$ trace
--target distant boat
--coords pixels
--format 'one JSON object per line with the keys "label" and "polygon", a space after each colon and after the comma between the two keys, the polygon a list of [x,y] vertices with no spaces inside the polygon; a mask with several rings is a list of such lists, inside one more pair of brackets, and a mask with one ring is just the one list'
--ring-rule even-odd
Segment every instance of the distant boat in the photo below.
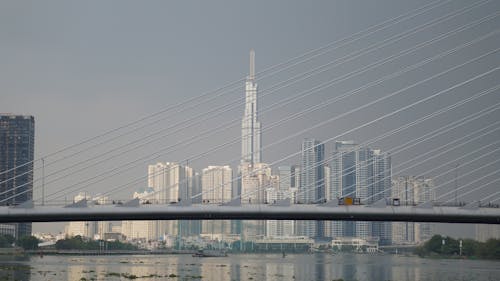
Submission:
{"label": "distant boat", "polygon": [[199,251],[191,255],[194,257],[226,257],[228,256],[226,252],[222,251],[215,251],[203,250],[199,250]]}

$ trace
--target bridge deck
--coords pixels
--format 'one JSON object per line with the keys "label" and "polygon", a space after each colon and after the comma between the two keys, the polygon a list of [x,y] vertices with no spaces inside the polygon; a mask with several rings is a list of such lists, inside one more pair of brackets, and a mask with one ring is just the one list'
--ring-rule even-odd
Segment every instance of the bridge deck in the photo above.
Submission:
{"label": "bridge deck", "polygon": [[260,205],[226,206],[204,205],[181,206],[163,205],[142,205],[135,207],[101,205],[86,207],[71,207],[37,206],[33,208],[22,208],[0,207],[0,223],[17,222],[83,221],[144,220],[175,220],[179,219],[188,220],[201,219],[205,220],[220,219],[247,219],[252,220],[265,219],[288,220],[339,220],[362,221],[393,221],[426,222],[471,223],[500,224],[500,208],[463,209],[456,207],[442,207],[420,208],[409,206],[392,206],[380,207],[358,206],[339,206],[303,205],[282,206]]}

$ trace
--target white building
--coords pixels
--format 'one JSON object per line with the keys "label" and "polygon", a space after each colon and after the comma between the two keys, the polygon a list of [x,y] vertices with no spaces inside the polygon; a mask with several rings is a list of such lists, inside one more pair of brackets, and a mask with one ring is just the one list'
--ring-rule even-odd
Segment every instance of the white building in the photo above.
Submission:
{"label": "white building", "polygon": [[148,166],[148,186],[153,188],[155,195],[155,199],[160,203],[175,203],[184,200],[190,200],[193,174],[193,169],[187,166],[184,166],[177,163],[165,162],[166,163],[159,162]]}
{"label": "white building", "polygon": [[202,170],[202,203],[218,204],[230,201],[232,198],[232,169],[228,166],[210,166]]}
{"label": "white building", "polygon": [[[290,203],[294,204],[295,200],[295,196],[299,182],[297,173],[299,169],[295,166],[279,166],[278,171],[279,175],[274,177],[278,182],[276,187],[268,189],[267,196],[267,200],[270,204],[279,200],[290,199]],[[266,220],[266,237],[271,237],[275,238],[280,237],[291,237],[295,235],[295,229],[296,225],[294,220]]]}
{"label": "white building", "polygon": [[[71,221],[65,228],[65,235],[69,237],[80,236],[91,239],[93,239],[95,234],[97,233],[97,222],[93,221]],[[85,192],[81,192],[74,197],[74,202],[78,202],[85,199],[88,201],[91,201],[91,196],[86,194]]]}
{"label": "white building", "polygon": [[261,128],[260,123],[258,120],[257,86],[255,79],[255,54],[254,50],[250,50],[250,72],[245,84],[245,109],[242,121],[242,155],[241,162],[254,163],[261,163]]}
{"label": "white building", "polygon": [[[139,239],[143,239],[147,241],[158,240],[159,237],[156,230],[158,224],[154,221],[134,220],[132,221],[122,221],[121,229],[121,233],[129,240]],[[133,199],[138,198],[142,202],[150,200],[154,197],[154,188],[142,188],[133,193]]]}
{"label": "white building", "polygon": [[475,227],[475,239],[481,242],[485,242],[490,239],[500,239],[500,226],[498,225],[493,225],[477,224]]}
{"label": "white building", "polygon": [[269,165],[264,163],[257,163],[253,164],[245,162],[245,163],[240,164],[241,184],[241,204],[262,204],[266,202],[266,189],[271,188],[271,169]]}
{"label": "white building", "polygon": [[[230,201],[232,198],[232,169],[228,166],[210,166],[202,170],[202,204],[219,204]],[[231,232],[231,220],[203,220],[201,224],[201,236],[211,240],[221,241],[230,236]]]}
{"label": "white building", "polygon": [[[190,167],[171,162],[160,162],[148,166],[148,186],[154,189],[153,201],[163,204],[168,203],[191,202],[193,179],[193,169]],[[180,235],[180,232],[186,233],[186,229],[179,230],[179,221],[170,220],[168,221],[153,221],[153,235],[158,239],[162,239],[165,235],[174,236]]]}
{"label": "white building", "polygon": [[[400,205],[415,205],[434,200],[435,196],[434,185],[432,179],[423,177],[405,176],[401,176],[393,179],[392,182],[392,192],[391,197],[400,199]],[[429,223],[399,222],[393,222],[392,226],[393,244],[410,244],[423,242],[431,238],[434,233],[434,229],[433,224]]]}
{"label": "white building", "polygon": [[[97,221],[95,226],[96,228],[94,236],[99,239],[103,239],[104,238],[104,234],[107,233],[111,232],[112,225],[110,221]],[[96,204],[104,205],[109,203],[110,205],[111,201],[108,196],[98,195],[91,200]]]}

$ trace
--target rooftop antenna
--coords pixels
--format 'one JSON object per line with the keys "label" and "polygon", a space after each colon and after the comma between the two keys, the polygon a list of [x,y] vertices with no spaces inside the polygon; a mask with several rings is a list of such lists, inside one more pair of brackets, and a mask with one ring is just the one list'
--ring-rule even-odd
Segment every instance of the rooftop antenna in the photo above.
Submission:
{"label": "rooftop antenna", "polygon": [[250,65],[249,80],[254,80],[255,76],[255,52],[252,48],[250,51]]}

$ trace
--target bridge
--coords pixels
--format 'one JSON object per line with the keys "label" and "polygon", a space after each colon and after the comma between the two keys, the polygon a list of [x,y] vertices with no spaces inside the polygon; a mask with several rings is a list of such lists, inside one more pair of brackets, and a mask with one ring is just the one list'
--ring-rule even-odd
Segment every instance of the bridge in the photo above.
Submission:
{"label": "bridge", "polygon": [[[418,16],[446,3],[430,4],[288,60],[255,74],[254,55],[251,51],[250,75],[227,85],[169,106],[36,159],[28,159],[0,170],[0,223],[25,222],[143,220],[212,220],[216,219],[245,220],[328,220],[472,223],[500,224],[500,209],[482,205],[478,202],[499,202],[500,122],[498,118],[500,85],[498,81],[500,58],[498,9],[454,25],[437,32],[426,30],[454,18],[458,18],[489,1],[479,1],[445,14],[394,34],[390,32],[365,46],[358,42],[344,55],[334,53],[361,39],[368,39],[378,32]],[[160,204],[140,204],[138,198],[120,205],[88,204],[85,200],[64,206],[49,205],[83,192],[98,195],[104,201],[138,196],[143,200],[165,200]],[[297,74],[267,86],[258,97],[275,95],[257,111],[257,78],[262,81],[301,64],[307,71],[296,69]],[[288,197],[301,202],[330,201],[322,204],[208,204],[184,204],[190,202],[225,200],[230,192],[230,198],[245,202],[261,202]],[[218,171],[208,171],[214,180],[195,180],[194,167],[210,167],[215,159],[228,166],[218,166]],[[393,187],[393,170],[401,176],[412,175],[415,183]],[[339,197],[355,197],[371,205],[339,205],[333,201]],[[257,114],[287,112],[261,127]],[[291,142],[304,137],[301,151],[278,152]],[[396,198],[419,205],[386,205],[381,198]],[[276,151],[276,156],[266,164],[261,162],[260,151]],[[243,132],[232,138],[223,134],[236,124]],[[245,109],[244,118],[230,116],[229,111],[240,106]],[[344,74],[334,70],[352,61],[353,70]],[[439,200],[471,202],[464,205],[434,204]],[[366,138],[357,144],[341,141],[358,135]],[[243,143],[242,155],[224,154]],[[260,144],[262,134],[269,134],[272,143]],[[271,168],[291,167],[279,174],[272,174]],[[298,174],[290,168],[302,159]],[[241,91],[245,85],[245,96],[229,94],[235,91]],[[432,177],[432,184],[415,180]],[[387,55],[369,55],[386,50],[391,50]],[[345,81],[357,81],[350,87],[342,86]],[[325,153],[325,145],[335,148],[331,153]],[[20,152],[7,155],[21,155],[27,147],[19,147]],[[178,159],[182,161],[157,163],[161,160]],[[147,185],[153,192],[139,191]],[[408,111],[416,113],[410,118],[404,116]],[[463,38],[444,44],[449,38]],[[323,139],[310,142],[316,135]],[[241,182],[239,190],[231,189]],[[345,108],[335,107],[346,102]],[[370,154],[369,159],[358,155]],[[35,200],[16,205],[28,199]],[[474,32],[462,33],[473,28]],[[184,203],[163,204],[177,201]],[[377,109],[383,103],[385,109]]]}
{"label": "bridge", "polygon": [[164,204],[155,205],[151,204],[140,205],[136,200],[120,205],[88,205],[83,201],[64,206],[30,206],[0,207],[0,223],[17,222],[85,221],[142,220],[211,220],[224,219],[237,220],[325,220],[378,221],[434,222],[500,224],[500,208],[489,208],[479,207],[477,202],[460,207],[446,206],[433,206],[429,204],[423,204],[415,206],[367,205],[356,205],[344,206],[330,203],[320,204],[301,204],[291,205],[269,204],[229,205],[224,206],[205,204],[196,205]]}

